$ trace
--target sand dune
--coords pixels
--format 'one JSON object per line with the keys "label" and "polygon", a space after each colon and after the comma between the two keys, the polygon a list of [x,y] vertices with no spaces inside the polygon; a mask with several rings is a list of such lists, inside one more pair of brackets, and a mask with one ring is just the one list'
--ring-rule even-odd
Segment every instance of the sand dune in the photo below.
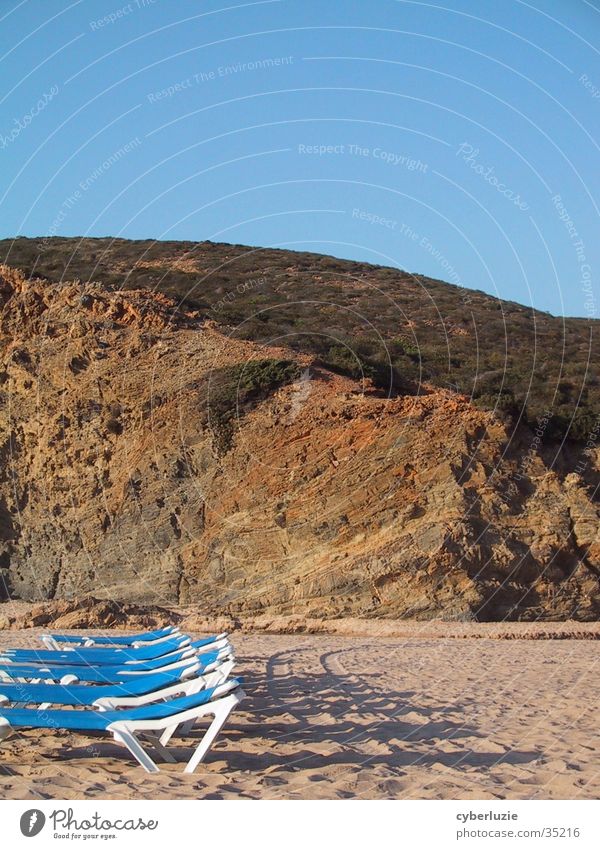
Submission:
{"label": "sand dune", "polygon": [[[91,738],[65,733],[17,732],[0,747],[0,797],[5,798],[201,798],[487,798],[492,799],[597,798],[600,792],[600,771],[597,711],[600,694],[597,650],[593,641],[453,640],[414,637],[403,639],[301,635],[236,635],[234,639],[249,698],[232,720],[205,764],[192,776],[183,776],[180,765],[165,765],[160,775],[147,776],[122,749],[102,737]],[[35,645],[34,632],[3,633],[2,644]],[[180,739],[182,761],[190,749]]]}

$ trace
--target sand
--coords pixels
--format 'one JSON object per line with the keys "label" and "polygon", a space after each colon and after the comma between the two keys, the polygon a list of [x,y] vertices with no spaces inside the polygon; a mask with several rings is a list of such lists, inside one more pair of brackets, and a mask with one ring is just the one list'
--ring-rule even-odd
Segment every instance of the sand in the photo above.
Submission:
{"label": "sand", "polygon": [[[238,657],[238,674],[244,676],[248,699],[231,719],[206,761],[192,776],[182,775],[180,764],[162,766],[160,775],[148,775],[132,761],[127,752],[106,738],[34,731],[16,732],[0,746],[0,797],[21,799],[166,798],[259,798],[546,799],[597,798],[600,794],[600,740],[597,721],[600,690],[597,642],[590,640],[524,640],[420,638],[416,628],[414,637],[400,638],[237,634],[232,637]],[[1,645],[34,645],[38,641],[32,630],[0,633]],[[188,758],[191,750],[184,739],[176,740],[176,757]]]}

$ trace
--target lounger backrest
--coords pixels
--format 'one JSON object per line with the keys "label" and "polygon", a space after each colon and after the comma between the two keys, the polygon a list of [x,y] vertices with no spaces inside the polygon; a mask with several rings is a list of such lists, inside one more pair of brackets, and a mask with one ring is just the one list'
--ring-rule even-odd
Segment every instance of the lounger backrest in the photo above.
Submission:
{"label": "lounger backrest", "polygon": [[63,651],[50,651],[31,649],[11,649],[0,655],[0,661],[12,658],[17,662],[21,660],[56,664],[69,663],[112,664],[126,663],[130,661],[138,661],[153,660],[187,646],[190,644],[189,638],[182,637],[166,641],[156,646],[123,649],[93,648],[79,647]]}
{"label": "lounger backrest", "polygon": [[57,643],[71,643],[85,640],[88,636],[97,645],[117,645],[122,644],[126,645],[138,642],[154,641],[175,633],[177,629],[173,625],[165,628],[138,634],[109,635],[98,635],[88,634],[69,635],[52,633],[51,636]]}
{"label": "lounger backrest", "polygon": [[79,680],[91,683],[110,684],[133,680],[143,680],[152,675],[176,675],[175,680],[188,674],[191,669],[198,670],[198,664],[195,658],[181,659],[178,668],[161,672],[160,668],[143,670],[141,674],[131,675],[131,668],[125,668],[121,666],[107,666],[98,668],[84,665],[78,666],[59,665],[55,666],[12,664],[0,665],[0,670],[13,678],[37,678],[59,680],[67,675],[76,676]]}
{"label": "lounger backrest", "polygon": [[128,679],[123,683],[92,687],[84,685],[36,684],[19,683],[13,684],[0,683],[0,696],[5,696],[9,701],[36,704],[90,705],[100,698],[110,698],[128,696],[138,696],[155,692],[177,683],[182,677],[175,672],[171,672]]}

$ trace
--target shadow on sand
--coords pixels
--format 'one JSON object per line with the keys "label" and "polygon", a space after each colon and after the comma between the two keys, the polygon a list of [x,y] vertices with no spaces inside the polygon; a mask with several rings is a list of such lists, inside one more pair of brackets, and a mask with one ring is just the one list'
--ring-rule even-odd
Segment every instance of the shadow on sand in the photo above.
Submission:
{"label": "shadow on sand", "polygon": [[[536,760],[541,753],[533,750],[515,749],[502,753],[487,750],[484,741],[473,750],[473,739],[485,741],[486,735],[475,725],[466,723],[463,717],[464,705],[422,704],[416,691],[387,689],[385,671],[370,671],[368,684],[356,674],[335,672],[344,653],[339,650],[320,656],[321,671],[293,675],[289,670],[290,652],[272,655],[263,671],[244,676],[247,699],[232,717],[206,762],[226,760],[228,774],[243,770],[259,775],[264,772],[318,770],[337,764],[358,770],[380,765],[399,772],[411,767],[440,765],[459,770],[491,767],[500,763],[525,764]],[[61,760],[95,757],[127,757],[123,749],[102,737],[95,737],[91,745],[76,747],[63,746],[55,755]],[[191,749],[182,738],[172,751],[177,761],[186,761],[191,756]],[[191,732],[191,738],[199,737],[203,731],[199,727]],[[243,738],[245,751],[236,744]],[[244,671],[244,660],[240,658],[240,669]]]}

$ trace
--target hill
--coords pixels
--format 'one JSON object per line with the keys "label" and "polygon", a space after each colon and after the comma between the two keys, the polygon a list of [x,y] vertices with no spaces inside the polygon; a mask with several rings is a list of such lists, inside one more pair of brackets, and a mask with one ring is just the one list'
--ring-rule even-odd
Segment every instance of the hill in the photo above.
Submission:
{"label": "hill", "polygon": [[[368,378],[361,380],[326,367],[327,353],[295,350],[287,346],[243,339],[233,329],[208,318],[214,308],[191,286],[185,299],[172,300],[152,259],[153,290],[112,291],[118,281],[134,283],[112,257],[113,278],[96,282],[50,282],[51,268],[43,266],[46,279],[28,278],[8,267],[0,268],[0,577],[7,595],[28,599],[68,598],[86,593],[127,602],[195,604],[208,616],[298,615],[315,619],[334,617],[480,619],[597,619],[600,612],[597,486],[600,479],[599,450],[541,441],[531,429],[473,405],[467,396],[406,375],[390,398]],[[290,266],[289,279],[305,278]],[[198,279],[199,270],[177,272]]]}
{"label": "hill", "polygon": [[597,424],[600,413],[600,386],[597,365],[600,360],[600,322],[592,320],[556,317],[484,294],[399,270],[306,253],[205,242],[167,242],[64,238],[20,239],[0,241],[0,257],[29,276],[33,274],[55,282],[66,280],[96,281],[110,289],[147,289],[168,295],[187,308],[217,322],[232,337],[288,347],[318,357],[324,367],[357,379],[368,377],[387,395],[415,393],[423,381],[470,396],[478,407],[503,413],[509,423],[525,422],[532,426],[544,418],[544,438],[586,442]]}

